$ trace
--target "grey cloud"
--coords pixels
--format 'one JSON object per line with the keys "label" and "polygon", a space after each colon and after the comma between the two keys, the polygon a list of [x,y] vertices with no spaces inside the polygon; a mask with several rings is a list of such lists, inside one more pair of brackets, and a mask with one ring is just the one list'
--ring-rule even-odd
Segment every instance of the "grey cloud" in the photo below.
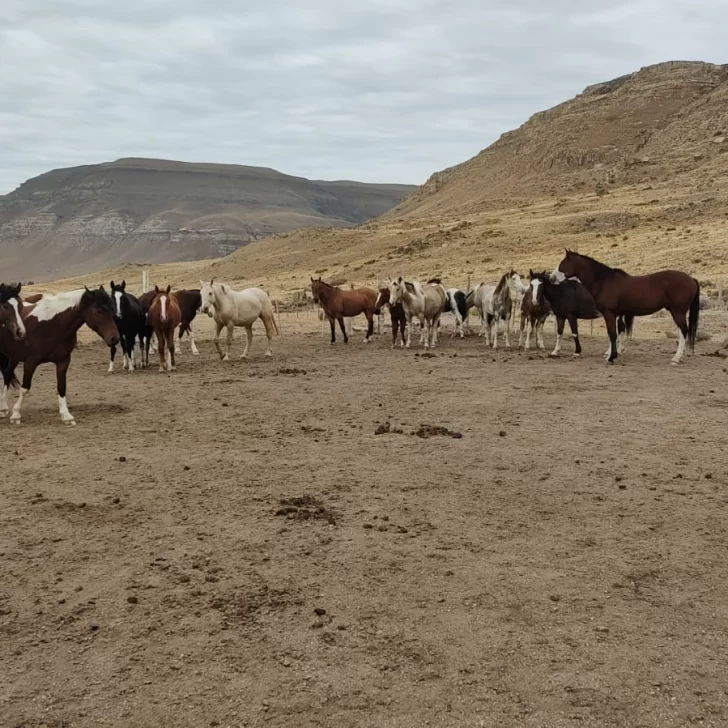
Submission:
{"label": "grey cloud", "polygon": [[647,64],[674,59],[721,61],[721,31],[728,16],[723,0],[488,0],[379,0],[349,5],[338,0],[270,0],[249,11],[237,0],[127,0],[118,4],[99,0],[4,0],[0,13],[0,146],[0,192],[8,191],[27,178],[55,167],[97,162],[129,155],[261,165],[313,178],[422,183],[432,172],[465,160],[534,113],[569,98],[590,84],[627,73]]}

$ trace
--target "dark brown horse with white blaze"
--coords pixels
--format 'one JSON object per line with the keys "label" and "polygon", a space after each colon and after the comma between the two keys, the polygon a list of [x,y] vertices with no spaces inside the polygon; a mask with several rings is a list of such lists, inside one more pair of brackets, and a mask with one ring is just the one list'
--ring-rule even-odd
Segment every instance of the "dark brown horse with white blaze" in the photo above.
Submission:
{"label": "dark brown horse with white blaze", "polygon": [[4,384],[0,398],[0,417],[8,413],[7,393],[9,386],[18,387],[18,381],[14,373],[18,363],[23,362],[23,379],[20,394],[14,406],[10,419],[15,424],[20,424],[22,403],[30,390],[34,372],[41,363],[54,363],[56,367],[59,411],[62,421],[72,425],[76,422],[69,411],[66,399],[66,381],[72,353],[77,343],[77,332],[85,324],[101,337],[109,347],[119,343],[119,334],[114,318],[114,312],[111,298],[103,287],[95,290],[84,289],[53,295],[45,294],[35,303],[22,302],[20,312],[26,331],[25,337],[18,342],[6,331],[0,329],[0,366]]}
{"label": "dark brown horse with white blaze", "polygon": [[169,284],[164,292],[155,286],[156,297],[152,300],[147,316],[149,324],[156,335],[158,348],[159,362],[159,372],[163,373],[167,370],[176,371],[174,339],[175,328],[180,325],[182,317],[180,307],[175,295],[171,291]]}
{"label": "dark brown horse with white blaze", "polygon": [[353,317],[363,313],[367,317],[368,327],[364,342],[368,344],[373,331],[375,308],[377,293],[372,289],[365,287],[349,290],[344,290],[326,283],[319,278],[316,279],[311,278],[311,288],[314,301],[321,306],[330,323],[331,329],[331,344],[335,344],[335,325],[338,320],[344,339],[344,343],[348,343],[348,336],[345,329],[344,317]]}
{"label": "dark brown horse with white blaze", "polygon": [[630,335],[634,317],[651,315],[662,309],[668,310],[678,329],[678,347],[671,364],[679,364],[683,358],[686,342],[693,352],[697,334],[700,304],[700,285],[696,279],[681,271],[665,270],[646,275],[633,276],[620,269],[610,267],[590,257],[568,250],[557,270],[567,278],[578,278],[594,299],[598,310],[603,314],[610,341],[610,350],[608,361],[612,364],[617,357],[617,317],[624,316],[626,326],[625,335]]}

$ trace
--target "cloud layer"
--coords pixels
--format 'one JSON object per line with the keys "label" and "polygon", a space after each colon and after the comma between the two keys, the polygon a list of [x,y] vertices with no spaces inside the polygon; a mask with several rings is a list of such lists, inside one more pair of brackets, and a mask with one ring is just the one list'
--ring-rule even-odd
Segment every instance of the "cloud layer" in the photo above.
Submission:
{"label": "cloud layer", "polygon": [[728,11],[724,0],[431,0],[369,0],[351,5],[338,0],[271,0],[255,5],[234,0],[127,0],[118,4],[97,0],[3,0],[0,13],[0,195],[48,169],[136,156],[258,165],[311,178],[421,183],[433,172],[465,160],[534,113],[573,96],[587,86],[665,60],[702,60],[720,62]]}

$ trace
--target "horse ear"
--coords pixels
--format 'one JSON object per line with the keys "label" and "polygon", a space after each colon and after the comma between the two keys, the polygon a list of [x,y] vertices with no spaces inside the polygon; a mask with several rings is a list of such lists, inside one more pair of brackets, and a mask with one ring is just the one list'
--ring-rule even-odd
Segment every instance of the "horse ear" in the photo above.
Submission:
{"label": "horse ear", "polygon": [[123,279],[120,287],[123,292],[125,289],[125,279],[124,281]]}
{"label": "horse ear", "polygon": [[159,289],[158,285],[155,284],[155,293],[159,293],[160,292]]}
{"label": "horse ear", "polygon": [[110,281],[110,286],[112,290],[114,289],[114,285],[115,285],[113,280]]}
{"label": "horse ear", "polygon": [[168,285],[165,292],[167,293],[165,294],[169,294],[171,290],[171,285],[168,284]]}

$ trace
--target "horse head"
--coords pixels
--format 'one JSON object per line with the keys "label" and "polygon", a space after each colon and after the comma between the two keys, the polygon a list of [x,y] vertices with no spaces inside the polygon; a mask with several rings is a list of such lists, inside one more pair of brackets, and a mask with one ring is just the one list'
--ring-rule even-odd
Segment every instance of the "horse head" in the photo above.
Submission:
{"label": "horse head", "polygon": [[378,294],[375,302],[375,306],[374,311],[375,315],[379,315],[383,306],[389,304],[390,300],[390,291],[388,287],[383,287],[378,289]]}
{"label": "horse head", "polygon": [[79,306],[84,318],[84,322],[111,347],[119,343],[119,332],[115,321],[114,304],[111,297],[102,286],[98,289],[92,290],[86,287],[81,299]]}
{"label": "horse head", "polygon": [[392,280],[389,285],[389,302],[391,306],[393,306],[401,302],[406,289],[405,282],[400,275],[397,280]]}
{"label": "horse head", "polygon": [[316,304],[320,304],[320,292],[322,288],[323,284],[321,277],[320,276],[316,279],[310,276],[311,283],[311,287],[312,295],[313,299]]}
{"label": "horse head", "polygon": [[130,303],[125,293],[125,280],[122,280],[121,284],[117,285],[113,280],[110,283],[112,304],[114,308],[115,317],[120,320],[129,312],[130,307]]}
{"label": "horse head", "polygon": [[200,280],[200,301],[201,301],[199,310],[211,317],[215,308],[216,300],[216,290],[213,278],[212,279],[207,283],[204,281]]}
{"label": "horse head", "polygon": [[24,338],[26,334],[26,328],[20,312],[22,304],[22,300],[20,294],[22,287],[22,283],[8,284],[2,283],[0,286],[0,305],[4,311],[3,324],[12,334],[15,339],[19,340]]}
{"label": "horse head", "polygon": [[578,253],[573,252],[567,248],[565,251],[565,256],[559,265],[557,269],[553,272],[552,277],[556,282],[560,282],[565,279],[578,277],[581,259]]}

